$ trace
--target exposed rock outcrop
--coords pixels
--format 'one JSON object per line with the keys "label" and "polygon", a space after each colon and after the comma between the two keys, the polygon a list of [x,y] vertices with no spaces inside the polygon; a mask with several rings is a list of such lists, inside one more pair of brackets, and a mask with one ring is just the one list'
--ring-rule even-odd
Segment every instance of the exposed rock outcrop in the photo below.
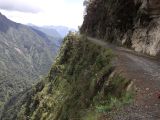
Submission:
{"label": "exposed rock outcrop", "polygon": [[125,0],[114,0],[110,1],[100,0],[98,1],[94,0],[87,6],[86,10],[86,14],[84,20],[84,22],[81,28],[81,33],[84,33],[89,35],[93,37],[99,37],[111,42],[115,42],[126,46],[135,49],[135,51],[142,52],[147,54],[157,56],[160,52],[160,37],[159,33],[160,25],[160,1],[158,0],[129,0],[131,1]]}

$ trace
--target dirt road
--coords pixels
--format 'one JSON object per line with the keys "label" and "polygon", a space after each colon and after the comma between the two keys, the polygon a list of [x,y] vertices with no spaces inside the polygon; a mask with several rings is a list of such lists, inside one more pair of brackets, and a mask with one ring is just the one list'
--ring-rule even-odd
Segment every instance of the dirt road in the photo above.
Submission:
{"label": "dirt road", "polygon": [[[111,115],[113,120],[160,120],[160,98],[159,100],[158,95],[160,92],[160,60],[157,59],[159,58],[152,57],[139,53],[137,53],[132,50],[130,50],[125,48],[114,46],[116,45],[108,44],[100,40],[89,37],[87,37],[88,40],[103,47],[112,49],[116,55],[117,56],[114,64],[116,67],[117,72],[121,73],[122,75],[128,79],[132,80],[135,87],[135,91],[136,93],[133,104],[132,104],[128,106],[124,106],[120,111],[116,111]],[[108,115],[106,115],[106,120],[108,120]]]}

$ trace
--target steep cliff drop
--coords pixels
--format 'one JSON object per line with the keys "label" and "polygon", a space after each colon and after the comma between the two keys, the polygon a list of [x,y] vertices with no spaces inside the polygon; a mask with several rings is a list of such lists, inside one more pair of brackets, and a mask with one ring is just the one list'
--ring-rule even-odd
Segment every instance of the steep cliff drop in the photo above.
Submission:
{"label": "steep cliff drop", "polygon": [[82,119],[99,118],[103,112],[109,111],[114,108],[118,108],[118,106],[129,103],[132,98],[132,94],[129,92],[127,90],[131,82],[120,75],[114,72],[114,67],[111,62],[114,56],[111,50],[104,48],[89,41],[84,37],[75,34],[69,34],[65,39],[62,47],[58,57],[51,70],[47,78],[46,78],[30,90],[24,92],[13,98],[5,105],[1,118],[3,120],[9,120],[16,119],[21,120],[25,119],[34,120],[61,120]]}
{"label": "steep cliff drop", "polygon": [[[156,56],[159,56],[159,39],[155,39],[160,36],[157,34],[159,29],[158,24],[159,18],[156,11],[159,10],[158,1],[138,0],[88,0],[86,3],[86,13],[83,24],[80,31],[83,35],[79,35],[78,33],[71,33],[64,39],[62,48],[61,48],[60,52],[47,77],[32,88],[10,100],[5,106],[1,118],[3,120],[10,120],[14,119],[21,120],[96,120],[160,120],[160,102],[157,95],[159,94],[160,88],[160,63]],[[123,48],[124,46],[141,52],[140,54],[130,49]],[[153,56],[144,55],[141,53],[145,53]],[[123,47],[117,47],[117,45],[123,45]],[[111,42],[113,44],[108,44],[107,42]]]}

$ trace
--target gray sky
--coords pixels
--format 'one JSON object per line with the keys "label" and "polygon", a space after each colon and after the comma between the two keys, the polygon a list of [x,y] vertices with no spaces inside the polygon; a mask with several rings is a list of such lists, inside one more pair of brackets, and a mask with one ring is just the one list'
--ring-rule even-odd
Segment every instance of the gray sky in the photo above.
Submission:
{"label": "gray sky", "polygon": [[83,0],[0,0],[0,12],[8,17],[8,18],[17,22],[25,24],[30,23],[41,26],[46,25],[61,25],[73,28],[76,28],[82,24],[83,20],[83,13],[84,9],[83,4]]}

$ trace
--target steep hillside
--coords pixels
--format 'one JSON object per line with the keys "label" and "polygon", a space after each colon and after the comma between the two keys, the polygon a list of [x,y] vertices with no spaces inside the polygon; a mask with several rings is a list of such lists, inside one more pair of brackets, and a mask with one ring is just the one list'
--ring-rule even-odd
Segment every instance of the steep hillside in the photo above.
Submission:
{"label": "steep hillside", "polygon": [[160,41],[159,30],[160,26],[159,21],[160,21],[159,17],[160,13],[160,4],[159,0],[105,0],[86,0],[85,4],[86,6],[86,15],[85,15],[83,24],[81,28],[81,33],[90,35],[90,36],[104,39],[104,40],[112,42],[129,47],[135,49],[135,51],[146,53],[150,55],[159,55],[160,51]]}
{"label": "steep hillside", "polygon": [[159,4],[158,0],[85,0],[86,9],[86,13],[82,27],[80,28],[81,36],[77,33],[69,33],[64,39],[60,52],[47,77],[31,88],[18,94],[10,99],[5,105],[0,118],[3,120],[106,120],[110,119],[117,120],[159,120],[160,107],[159,94],[160,64],[159,60],[153,57],[138,53],[132,50],[107,43],[108,41],[117,44],[123,45],[130,48],[133,48],[137,51],[153,55],[159,55],[160,46],[158,31],[159,33]]}
{"label": "steep hillside", "polygon": [[55,55],[58,48],[50,39],[48,36],[41,32],[31,28],[14,22],[6,18],[4,15],[0,14],[0,108],[4,103],[4,102],[8,100],[9,98],[31,86],[34,83],[42,76],[46,75],[48,72],[50,68],[53,61],[54,55]]}
{"label": "steep hillside", "polygon": [[5,106],[1,119],[4,120],[10,120],[14,119],[21,120],[25,119],[34,120],[64,120],[79,119],[83,120],[94,119],[98,118],[104,112],[120,106],[130,101],[130,95],[126,90],[131,82],[118,75],[114,73],[114,68],[111,63],[111,61],[114,57],[112,53],[109,49],[105,49],[88,41],[85,37],[81,37],[76,35],[71,35],[71,34],[65,38],[64,42],[59,55],[56,60],[55,64],[53,65],[48,77],[38,84],[32,89],[27,91],[26,94],[23,93],[12,99]]}

